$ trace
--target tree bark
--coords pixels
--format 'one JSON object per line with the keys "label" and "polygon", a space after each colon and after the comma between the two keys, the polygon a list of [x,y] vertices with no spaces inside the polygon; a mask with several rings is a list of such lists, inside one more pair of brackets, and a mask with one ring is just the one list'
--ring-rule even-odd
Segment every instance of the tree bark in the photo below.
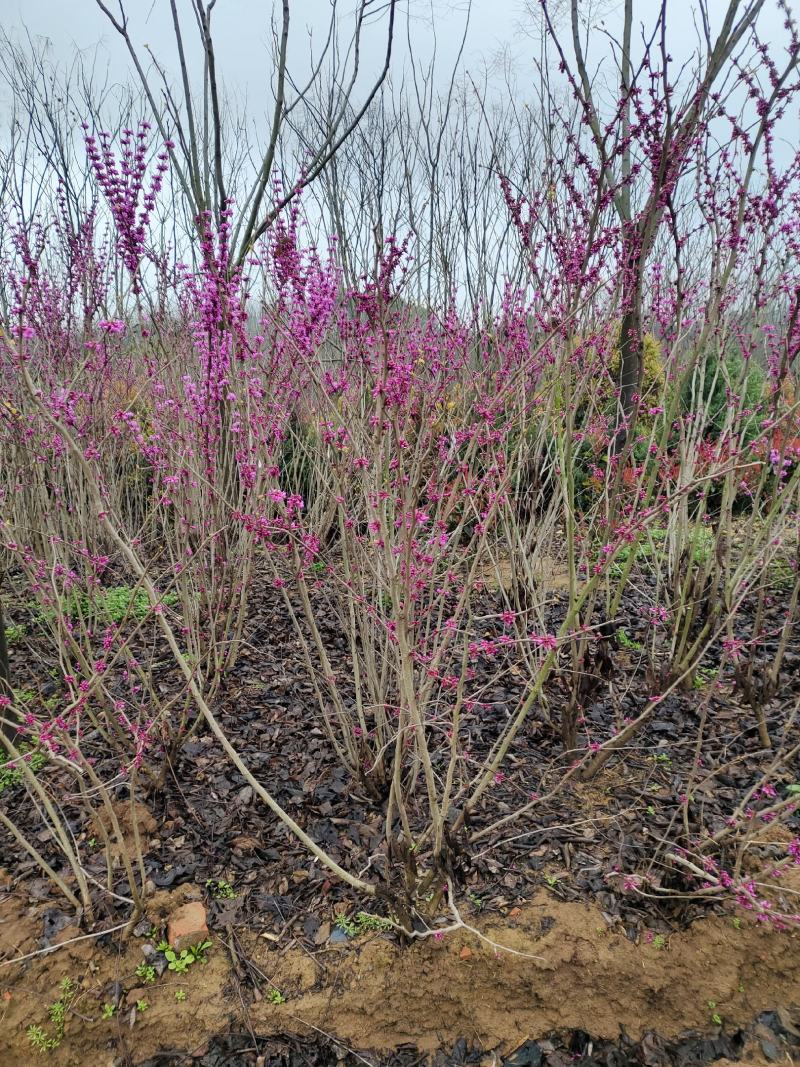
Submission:
{"label": "tree bark", "polygon": [[[0,695],[11,697],[12,692],[10,668],[4,621],[2,594],[2,576],[0,576]],[[0,737],[6,736],[12,739],[16,736],[16,730],[11,726],[7,726],[4,722],[0,726]],[[5,709],[0,709],[0,718],[5,719]]]}
{"label": "tree bark", "polygon": [[641,283],[635,280],[631,287],[621,324],[619,341],[620,363],[620,419],[618,439],[618,448],[622,446],[631,435],[635,425],[643,373],[643,345],[641,319]]}

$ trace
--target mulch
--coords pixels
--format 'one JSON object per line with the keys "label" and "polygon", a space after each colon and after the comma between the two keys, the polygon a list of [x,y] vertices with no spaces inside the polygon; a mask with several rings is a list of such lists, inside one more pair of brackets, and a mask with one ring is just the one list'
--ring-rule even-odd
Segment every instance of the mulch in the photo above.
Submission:
{"label": "mulch", "polygon": [[737,1061],[745,1054],[762,1056],[764,1062],[791,1062],[800,1056],[800,1010],[791,1016],[784,1010],[761,1013],[748,1028],[707,1034],[689,1031],[670,1041],[650,1030],[637,1042],[622,1033],[617,1041],[595,1041],[586,1030],[561,1031],[539,1040],[529,1040],[504,1059],[490,1058],[487,1051],[462,1038],[450,1049],[442,1049],[429,1057],[410,1045],[380,1056],[348,1051],[332,1040],[312,1040],[290,1036],[262,1038],[248,1034],[222,1034],[212,1040],[207,1047],[193,1054],[170,1049],[142,1062],[135,1067],[363,1067],[464,1067],[494,1062],[499,1067],[702,1067],[722,1058]]}
{"label": "mulch", "polygon": [[[543,885],[560,898],[595,900],[612,924],[621,924],[632,939],[690,921],[715,903],[682,899],[683,875],[664,862],[668,844],[681,831],[681,798],[690,778],[701,705],[708,691],[690,690],[669,695],[629,748],[612,758],[594,782],[570,784],[523,818],[458,857],[460,888],[476,908],[496,911],[526,900]],[[253,796],[250,788],[229,764],[212,736],[200,729],[169,768],[162,788],[144,798],[158,826],[145,859],[147,877],[158,889],[222,878],[236,886],[237,898],[213,903],[228,924],[263,924],[265,916],[313,944],[323,913],[339,902],[356,904],[349,890],[334,882]],[[358,872],[371,857],[371,877],[391,873],[383,836],[384,805],[369,798],[340,766],[317,722],[316,697],[281,597],[265,583],[253,594],[245,648],[217,698],[215,712],[254,776],[266,783],[277,800],[339,864]],[[694,837],[719,830],[744,792],[757,781],[772,756],[760,748],[753,712],[735,694],[729,678],[709,697],[709,722],[702,748],[703,765],[714,779],[694,789],[688,812]],[[638,714],[649,691],[644,656],[630,646],[647,641],[643,592],[628,595],[605,640],[604,665],[584,688],[584,739],[601,742],[615,732],[622,717]],[[467,830],[475,832],[525,803],[532,793],[545,794],[569,767],[557,729],[537,710],[518,736],[502,778],[490,788]],[[479,764],[525,693],[525,672],[510,660],[501,682],[493,681],[496,665],[477,667],[476,685],[486,681],[481,706],[463,716],[463,741]],[[800,690],[800,629],[795,627],[777,694],[764,710],[776,738]],[[39,655],[29,649],[12,649],[12,672],[25,686],[52,688],[44,641]],[[8,839],[3,841],[4,867],[18,878],[28,878],[33,896],[48,892],[32,863]],[[56,864],[21,788],[12,786],[2,801]],[[675,899],[641,898],[622,889],[625,872],[649,872],[677,894]],[[141,635],[142,648],[156,649],[153,682],[163,693],[177,687],[176,677],[152,634]],[[325,635],[335,670],[348,673],[345,641],[332,617]],[[92,836],[79,807],[63,807],[78,841]],[[778,629],[787,606],[778,599],[769,607],[765,630]],[[562,680],[555,676],[546,693],[551,710],[564,701]],[[746,603],[736,623],[748,634],[754,607]],[[565,605],[557,597],[548,609],[553,632]],[[102,880],[106,868],[102,851],[87,863]],[[781,772],[786,784],[800,781],[800,763]],[[497,595],[486,591],[486,615],[500,607]],[[778,637],[765,639],[759,655],[769,656]],[[99,906],[115,921],[120,918],[106,898]],[[624,626],[625,647],[613,633]],[[107,754],[97,752],[101,774]]]}

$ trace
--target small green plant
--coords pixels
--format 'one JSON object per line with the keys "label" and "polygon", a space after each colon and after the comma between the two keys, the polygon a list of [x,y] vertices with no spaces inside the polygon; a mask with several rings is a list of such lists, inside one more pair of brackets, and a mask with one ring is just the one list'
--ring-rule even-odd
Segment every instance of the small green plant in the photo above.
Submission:
{"label": "small green plant", "polygon": [[695,530],[691,539],[693,560],[695,564],[701,565],[707,562],[712,554],[714,543],[714,537],[711,530],[704,526],[698,526]]}
{"label": "small green plant", "polygon": [[[662,527],[652,527],[648,532],[648,537],[632,545],[624,545],[616,552],[613,563],[610,568],[610,573],[617,577],[621,576],[625,565],[632,557],[637,563],[658,564],[664,559],[666,550],[667,530]],[[714,540],[712,531],[704,526],[697,526],[690,535],[689,542],[693,561],[697,566],[707,562],[713,550]],[[634,642],[632,646],[640,651],[642,646]],[[623,647],[631,647],[625,645],[620,641]]]}
{"label": "small green plant", "polygon": [[[0,794],[5,790],[20,783],[24,773],[14,765],[8,766],[1,765],[9,759],[4,749],[0,748]],[[47,757],[43,752],[31,749],[29,745],[21,743],[19,747],[22,757],[35,774],[47,763]]]}
{"label": "small green plant", "polygon": [[646,807],[646,813],[650,816],[655,816],[656,810],[654,805],[651,804]]}
{"label": "small green plant", "polygon": [[796,796],[800,796],[800,783],[794,783],[796,784],[791,784],[786,787],[786,791],[788,795]]}
{"label": "small green plant", "polygon": [[721,1026],[723,1022],[721,1015],[716,1010],[717,1006],[715,1001],[708,1000],[707,1004],[711,1014],[711,1022],[718,1026]]}
{"label": "small green plant", "polygon": [[209,939],[178,952],[163,941],[159,943],[158,950],[162,951],[168,963],[168,969],[180,974],[186,973],[191,965],[197,962],[204,963],[208,960],[206,954],[212,943]]}
{"label": "small green plant", "polygon": [[279,1005],[285,1003],[286,997],[276,988],[274,988],[269,991],[268,998],[272,1004]]}
{"label": "small green plant", "polygon": [[643,645],[639,642],[630,638],[625,628],[621,626],[616,633],[617,638],[621,647],[627,650],[640,652],[644,651]]}
{"label": "small green plant", "polygon": [[208,879],[205,884],[206,888],[212,897],[217,900],[230,899],[235,899],[237,895],[231,884],[224,880]]}
{"label": "small green plant", "polygon": [[206,951],[211,948],[212,944],[213,943],[207,939],[195,945],[189,947],[189,951],[195,962],[205,963],[207,960]]}
{"label": "small green plant", "polygon": [[549,888],[555,888],[559,884],[560,880],[557,876],[553,876],[545,874],[544,879]]}
{"label": "small green plant", "polygon": [[137,967],[135,972],[137,977],[141,979],[146,983],[151,984],[155,982],[156,976],[156,972],[154,967],[145,963],[141,963]]}
{"label": "small green plant", "polygon": [[141,1014],[145,1013],[149,1007],[149,1002],[145,999],[141,999],[136,1002],[136,1010]]}
{"label": "small green plant", "polygon": [[668,767],[672,764],[671,756],[667,753],[660,753],[649,756],[653,762],[661,764]]}
{"label": "small green plant", "polygon": [[190,954],[188,950],[183,950],[179,955],[175,950],[168,948],[164,953],[168,963],[168,969],[179,974],[184,974],[195,961],[194,957]]}
{"label": "small green plant", "polygon": [[[78,590],[73,590],[62,598],[59,606],[61,614],[73,618],[94,618],[101,622],[120,624],[129,616],[140,622],[146,618],[151,609],[147,593],[142,589],[134,591],[130,586],[119,586],[99,590],[91,597]],[[58,613],[54,607],[38,609],[37,616],[41,622],[52,622]],[[160,599],[163,605],[173,607],[178,601],[178,594],[169,591]]]}
{"label": "small green plant", "polygon": [[19,642],[27,635],[27,627],[23,624],[13,624],[5,627],[5,637],[7,644],[11,645]]}
{"label": "small green plant", "polygon": [[738,917],[733,917],[731,921],[734,928],[738,930],[742,929],[742,920]]}
{"label": "small green plant", "polygon": [[336,915],[335,926],[352,938],[364,933],[372,931],[386,931],[392,929],[393,925],[391,920],[360,911],[351,919],[344,915]]}
{"label": "small green plant", "polygon": [[[663,556],[663,547],[667,534],[666,528],[653,526],[649,532],[649,538],[632,545],[624,545],[617,551],[614,562],[611,567],[611,573],[618,577],[622,575],[624,567],[633,556],[634,560],[643,561],[653,560],[654,554],[658,557]],[[640,650],[642,646],[634,642],[635,646]]]}
{"label": "small green plant", "polygon": [[107,1020],[113,1018],[115,1014],[116,1010],[115,1006],[109,1002],[105,1002],[102,1007],[101,1014],[102,1019]]}
{"label": "small green plant", "polygon": [[768,566],[768,574],[773,587],[778,591],[790,591],[793,587],[797,577],[796,570],[791,561],[783,558],[778,557],[772,560]]}
{"label": "small green plant", "polygon": [[693,687],[696,689],[701,689],[715,681],[719,674],[719,668],[711,668],[697,667],[693,681]]}
{"label": "small green plant", "polygon": [[181,1003],[185,1001],[187,997],[185,990],[181,989],[177,989],[175,992],[175,997],[176,1001],[181,1002]]}
{"label": "small green plant", "polygon": [[479,911],[483,910],[484,904],[483,900],[479,897],[473,893],[469,892],[467,894],[467,898],[476,910]]}
{"label": "small green plant", "polygon": [[359,933],[374,931],[384,931],[391,930],[393,925],[391,921],[385,918],[360,911],[356,916],[356,926]]}
{"label": "small green plant", "polygon": [[42,1053],[50,1051],[55,1048],[60,1044],[60,1040],[50,1036],[45,1032],[41,1026],[33,1024],[27,1028],[27,1036],[30,1043],[35,1050]]}
{"label": "small green plant", "polygon": [[28,1039],[33,1048],[40,1052],[52,1051],[60,1045],[63,1038],[67,1013],[77,994],[77,988],[70,978],[66,977],[59,983],[60,997],[50,1005],[49,1014],[53,1030],[49,1033],[40,1026],[35,1024],[28,1027],[27,1032]]}
{"label": "small green plant", "polygon": [[335,926],[340,930],[347,934],[348,937],[355,937],[358,931],[355,923],[343,914],[336,915]]}
{"label": "small green plant", "polygon": [[653,944],[655,948],[660,949],[664,949],[666,946],[666,937],[662,934],[656,934],[653,939]]}

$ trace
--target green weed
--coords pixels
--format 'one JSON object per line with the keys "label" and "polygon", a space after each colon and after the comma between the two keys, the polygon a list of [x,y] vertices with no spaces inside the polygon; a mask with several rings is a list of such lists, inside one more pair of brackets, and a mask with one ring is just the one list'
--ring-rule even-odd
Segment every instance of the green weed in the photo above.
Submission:
{"label": "green weed", "polygon": [[[31,770],[36,774],[47,762],[47,757],[43,752],[34,749],[29,745],[22,743],[18,746],[21,753]],[[23,777],[23,772],[14,766],[0,766],[0,795],[5,790],[20,783]],[[0,764],[5,763],[10,757],[0,748]]]}
{"label": "green weed", "polygon": [[143,980],[145,983],[150,984],[154,983],[156,978],[156,972],[154,967],[142,962],[137,967],[135,972],[137,977]]}
{"label": "green weed", "polygon": [[719,668],[711,668],[697,667],[693,681],[693,687],[696,689],[701,689],[715,681],[719,674]]}
{"label": "green weed", "polygon": [[[626,564],[633,558],[635,562],[645,562],[654,561],[659,563],[664,560],[667,531],[664,527],[651,527],[648,532],[648,536],[635,545],[622,545],[617,552],[610,570],[614,576],[620,577]],[[697,526],[690,535],[689,542],[693,562],[697,565],[701,565],[708,561],[713,550],[714,538],[712,531],[704,526]]]}
{"label": "green weed", "polygon": [[671,756],[667,753],[658,753],[650,756],[651,760],[668,768],[671,764]]}
{"label": "green weed", "polygon": [[208,879],[205,884],[206,888],[211,896],[216,900],[231,899],[235,899],[237,895],[231,884],[224,880]]}
{"label": "green weed", "polygon": [[[72,618],[95,619],[99,622],[119,624],[129,616],[137,621],[143,621],[151,611],[150,602],[146,592],[142,589],[135,590],[128,586],[118,586],[99,590],[91,596],[81,591],[75,590],[62,597],[59,607],[60,613]],[[57,613],[54,607],[40,608],[37,613],[40,621],[51,622],[55,619]],[[172,607],[178,602],[178,594],[168,591],[160,600],[165,606]]]}
{"label": "green weed", "polygon": [[27,635],[27,627],[23,624],[12,624],[4,628],[5,638],[8,645],[19,643]]}
{"label": "green weed", "polygon": [[624,627],[620,627],[616,632],[617,638],[621,647],[627,650],[640,652],[644,651],[643,645],[639,642],[630,638],[627,633],[626,629]]}
{"label": "green weed", "polygon": [[180,974],[186,973],[195,962],[205,963],[207,959],[206,952],[212,944],[209,939],[183,950],[179,953],[167,944],[162,950],[161,946],[166,942],[160,942],[159,950],[163,951],[168,963],[168,969]]}
{"label": "green weed", "polygon": [[390,920],[361,911],[350,920],[344,915],[337,915],[335,925],[350,937],[354,937],[367,932],[373,931],[377,932],[391,930],[393,925]]}
{"label": "green weed", "polygon": [[776,591],[787,592],[792,590],[797,579],[797,570],[790,560],[783,558],[775,558],[768,563],[767,573],[770,584]]}
{"label": "green weed", "polygon": [[59,985],[60,997],[50,1005],[48,1013],[53,1027],[50,1032],[35,1024],[28,1027],[27,1036],[30,1043],[38,1052],[49,1052],[58,1047],[63,1039],[65,1025],[67,1013],[77,994],[77,988],[69,977],[65,977]]}

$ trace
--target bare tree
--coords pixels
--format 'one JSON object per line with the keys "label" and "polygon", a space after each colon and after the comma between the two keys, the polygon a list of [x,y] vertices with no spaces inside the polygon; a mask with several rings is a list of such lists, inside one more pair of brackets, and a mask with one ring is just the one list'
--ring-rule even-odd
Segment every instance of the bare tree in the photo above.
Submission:
{"label": "bare tree", "polygon": [[[341,21],[335,0],[332,4],[326,39],[320,55],[312,61],[310,75],[299,85],[289,70],[290,0],[281,0],[279,22],[273,22],[274,69],[272,79],[274,102],[266,141],[261,147],[255,177],[239,208],[233,227],[233,267],[240,266],[258,239],[265,233],[279,212],[295,197],[319,177],[360,123],[389,71],[394,39],[396,0],[359,0],[352,16],[352,29],[347,47],[341,47]],[[169,0],[180,69],[180,90],[174,90],[162,65],[152,59],[161,87],[161,100],[132,37],[124,1],[118,0],[116,12],[102,0],[96,2],[125,42],[161,136],[172,144],[171,161],[182,191],[196,219],[211,210],[218,217],[229,204],[231,175],[225,171],[224,150],[227,130],[211,19],[217,0],[190,0],[204,59],[202,90],[196,94],[190,80],[184,36],[176,0]],[[326,84],[326,110],[314,112],[319,122],[318,135],[296,180],[271,204],[270,197],[271,182],[282,137],[292,113],[312,103],[313,91]],[[386,14],[384,61],[360,104],[355,105],[356,87],[362,68],[362,48],[365,32],[374,17]]]}
{"label": "bare tree", "polygon": [[[701,47],[694,70],[683,81],[683,98],[678,102],[667,44],[667,2],[660,0],[653,26],[643,38],[642,58],[635,64],[633,57],[634,0],[625,0],[621,42],[612,40],[618,69],[619,88],[603,106],[589,70],[585,44],[582,40],[579,0],[570,0],[569,15],[573,55],[569,57],[553,14],[553,3],[541,0],[546,28],[558,52],[562,67],[581,106],[594,148],[602,186],[611,194],[621,230],[623,306],[620,340],[620,445],[625,441],[636,415],[636,401],[642,374],[642,304],[646,265],[661,224],[679,182],[691,164],[693,146],[703,126],[721,112],[720,96],[715,92],[732,58],[754,28],[765,0],[728,0],[719,33],[713,38],[709,0],[700,0],[699,9],[703,30]],[[658,130],[650,122],[647,132],[647,158],[636,158],[636,146],[643,147],[637,106],[640,94],[646,93],[651,78],[659,84]],[[787,73],[797,64],[797,54],[790,56]]]}

